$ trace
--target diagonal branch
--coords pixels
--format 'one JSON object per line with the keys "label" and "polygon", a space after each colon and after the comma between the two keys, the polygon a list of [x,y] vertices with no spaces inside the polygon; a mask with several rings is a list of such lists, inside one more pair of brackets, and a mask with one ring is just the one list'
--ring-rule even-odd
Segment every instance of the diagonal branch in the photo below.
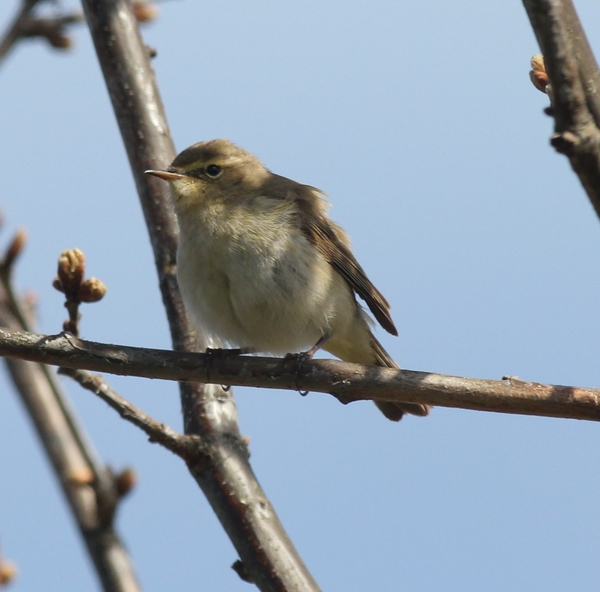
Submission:
{"label": "diagonal branch", "polygon": [[505,377],[499,381],[457,377],[430,373],[365,366],[332,360],[310,360],[302,362],[299,369],[297,358],[268,358],[230,354],[225,350],[204,354],[193,352],[186,353],[103,344],[85,341],[69,335],[45,336],[39,334],[0,330],[0,355],[74,368],[124,375],[180,381],[184,380],[233,385],[323,392],[331,394],[343,403],[364,400],[423,403],[431,405],[485,411],[600,421],[600,390],[527,382],[515,377]]}
{"label": "diagonal branch", "polygon": [[[176,221],[170,208],[167,188],[157,179],[148,178],[142,171],[164,167],[174,158],[174,149],[153,71],[128,0],[83,0],[83,6],[129,160],[150,235],[161,291],[169,322],[174,349],[188,351],[194,348],[195,338],[187,320],[175,278],[175,254],[178,235]],[[246,574],[263,591],[318,590],[317,586],[284,530],[275,511],[258,482],[249,463],[247,446],[240,433],[233,395],[219,386],[182,383],[180,387],[185,433],[200,436],[210,449],[210,455],[188,462],[189,469],[206,496],[239,554]]]}
{"label": "diagonal branch", "polygon": [[580,179],[598,216],[600,216],[600,71],[571,0],[522,0],[544,57],[551,88],[552,113],[555,119],[555,134],[550,141],[556,150],[568,156],[572,167]]}
{"label": "diagonal branch", "polygon": [[202,441],[196,436],[187,436],[179,434],[165,424],[158,422],[125,399],[110,387],[100,375],[95,375],[88,371],[62,367],[59,372],[72,378],[86,389],[94,393],[120,414],[121,417],[139,428],[147,434],[151,442],[157,442],[175,454],[186,460],[194,457],[202,447]]}

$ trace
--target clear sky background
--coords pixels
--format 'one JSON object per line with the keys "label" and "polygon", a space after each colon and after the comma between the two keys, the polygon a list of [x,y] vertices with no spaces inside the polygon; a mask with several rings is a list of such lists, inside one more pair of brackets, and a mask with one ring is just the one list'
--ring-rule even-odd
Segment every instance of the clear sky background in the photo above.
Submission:
{"label": "clear sky background", "polygon": [[[197,2],[189,0],[161,3],[159,19],[143,29],[147,42],[159,51],[154,63],[177,151],[201,140],[225,136],[258,155],[272,171],[326,190],[333,205],[330,215],[351,234],[356,257],[389,301],[401,336],[394,338],[379,329],[378,336],[400,365],[409,369],[494,379],[510,374],[530,381],[600,387],[600,264],[600,224],[567,161],[548,146],[553,121],[542,113],[548,99],[528,81],[529,58],[539,50],[520,1],[410,2]],[[236,388],[242,432],[251,438],[252,464],[283,523],[319,584],[327,591],[493,592],[595,590],[600,580],[599,545],[600,429],[593,423],[435,408],[427,419],[408,417],[399,424],[388,423],[369,402],[343,406],[327,395]],[[0,70],[0,204],[6,219],[0,240],[4,245],[17,227],[26,227],[30,240],[17,270],[18,287],[39,294],[39,329],[46,333],[58,333],[66,314],[59,294],[50,287],[60,251],[77,246],[86,253],[89,272],[109,285],[104,302],[83,307],[82,336],[97,341],[167,348],[170,344],[147,235],[122,143],[86,27],[74,29],[74,50],[59,54],[38,41],[20,43]],[[181,461],[147,439],[92,395],[66,382],[75,406],[102,457],[117,469],[130,464],[139,472],[139,485],[119,510],[118,527],[133,556],[144,591],[249,591],[229,567],[237,554]],[[29,421],[5,377],[0,378],[0,543],[5,556],[20,566],[13,591],[98,590],[97,580]],[[112,386],[156,418],[181,429],[177,385],[149,380],[107,377]],[[592,45],[600,52],[600,25],[597,0],[576,3]],[[0,3],[0,23],[5,25],[18,4],[15,0]]]}

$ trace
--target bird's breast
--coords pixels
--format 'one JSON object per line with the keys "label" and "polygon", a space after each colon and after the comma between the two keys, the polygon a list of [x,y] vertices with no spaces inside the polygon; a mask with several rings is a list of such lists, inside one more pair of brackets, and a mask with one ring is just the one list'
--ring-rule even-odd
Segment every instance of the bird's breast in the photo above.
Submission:
{"label": "bird's breast", "polygon": [[258,351],[280,354],[309,348],[324,334],[336,315],[340,299],[353,303],[349,288],[335,276],[333,269],[321,254],[294,225],[289,215],[249,216],[242,211],[214,212],[212,217],[198,219],[192,228],[187,221],[180,222],[181,236],[178,254],[178,277],[186,307],[194,320],[210,332],[234,346],[254,347]]}

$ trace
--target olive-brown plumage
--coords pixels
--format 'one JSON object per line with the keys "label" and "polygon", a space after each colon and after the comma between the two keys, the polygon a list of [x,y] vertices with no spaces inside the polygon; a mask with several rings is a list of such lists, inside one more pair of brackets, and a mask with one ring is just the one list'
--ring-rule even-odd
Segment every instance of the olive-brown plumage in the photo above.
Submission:
{"label": "olive-brown plumage", "polygon": [[[344,230],[327,217],[327,204],[319,190],[272,173],[254,156],[229,141],[220,139],[196,144],[181,152],[166,171],[146,171],[170,182],[173,201],[181,232],[178,253],[178,279],[187,310],[201,331],[231,346],[280,355],[307,350],[320,343],[325,350],[346,361],[395,368],[399,368],[370,331],[368,317],[356,300],[356,295],[362,299],[382,327],[395,336],[397,332],[389,312],[390,305],[368,278],[351,251],[349,239]],[[411,403],[375,403],[390,420],[398,421],[405,412],[423,416],[428,414],[428,406]]]}

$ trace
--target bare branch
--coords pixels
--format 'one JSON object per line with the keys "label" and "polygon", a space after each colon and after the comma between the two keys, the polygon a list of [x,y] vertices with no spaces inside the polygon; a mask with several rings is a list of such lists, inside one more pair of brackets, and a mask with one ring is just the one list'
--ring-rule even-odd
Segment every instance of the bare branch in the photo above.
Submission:
{"label": "bare branch", "polygon": [[207,354],[178,352],[94,343],[63,334],[55,336],[0,330],[0,355],[14,357],[67,367],[106,372],[114,374],[182,381],[194,381],[245,386],[321,392],[331,394],[343,403],[364,400],[425,403],[431,405],[485,411],[600,421],[600,390],[526,382],[516,377],[506,377],[499,381],[457,377],[431,373],[366,366],[333,360],[310,360],[301,362],[299,370],[296,358],[271,358],[237,355],[221,349]]}
{"label": "bare branch", "polygon": [[[167,188],[156,179],[148,178],[142,171],[163,167],[174,159],[174,150],[162,104],[148,57],[149,53],[142,41],[129,0],[83,0],[83,6],[128,156],[149,231],[162,294],[175,350],[193,350],[196,346],[196,340],[187,319],[175,277],[175,256],[178,234],[176,221],[170,208]],[[255,476],[249,463],[247,446],[240,433],[232,392],[226,392],[219,386],[182,383],[180,387],[185,434],[199,436],[210,448],[210,453],[202,462],[188,463],[189,469],[202,489],[235,547],[251,579],[263,591],[306,590],[319,590],[317,585],[299,556]]]}
{"label": "bare branch", "polygon": [[125,399],[110,387],[102,377],[91,373],[85,370],[79,370],[62,367],[59,372],[72,378],[85,388],[98,396],[110,406],[118,412],[121,417],[141,429],[148,435],[151,442],[156,442],[186,460],[191,459],[201,448],[201,439],[195,436],[183,436],[165,424],[158,422]]}
{"label": "bare branch", "polygon": [[600,215],[600,71],[571,0],[523,0],[526,9],[544,57],[551,88],[552,113],[555,118],[555,134],[550,141],[556,150],[567,155],[574,170],[579,177],[598,215]]}

